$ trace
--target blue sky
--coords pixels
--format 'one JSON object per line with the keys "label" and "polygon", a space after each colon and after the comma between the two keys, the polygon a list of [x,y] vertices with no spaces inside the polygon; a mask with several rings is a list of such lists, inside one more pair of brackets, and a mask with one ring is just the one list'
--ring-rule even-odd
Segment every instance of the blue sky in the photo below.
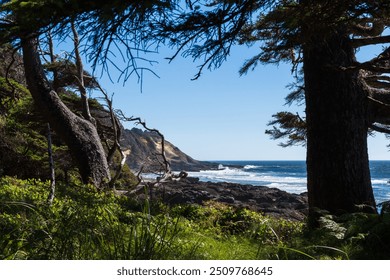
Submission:
{"label": "blue sky", "polygon": [[[240,46],[233,49],[231,55],[221,67],[212,71],[205,70],[201,77],[195,81],[190,81],[197,72],[198,61],[193,62],[191,58],[185,58],[179,57],[169,64],[165,58],[174,52],[164,49],[160,54],[150,57],[160,62],[150,68],[158,74],[159,78],[149,73],[144,73],[141,93],[140,85],[135,78],[130,80],[124,85],[110,82],[105,76],[101,80],[105,89],[110,93],[115,93],[114,100],[114,106],[124,111],[126,115],[140,117],[147,122],[148,126],[158,129],[165,135],[166,139],[194,158],[201,160],[305,160],[305,148],[301,147],[282,148],[278,145],[278,141],[271,140],[264,132],[267,128],[267,124],[273,114],[282,110],[290,110],[294,112],[302,112],[303,107],[292,107],[284,106],[284,98],[289,91],[285,86],[293,81],[290,70],[291,66],[287,64],[259,66],[252,72],[240,77],[238,73],[240,67],[244,61],[256,53],[256,49]],[[370,159],[390,159],[387,146],[388,141],[383,136],[378,134],[375,138],[370,137],[369,142]],[[117,73],[112,72],[114,79]],[[131,128],[127,123],[126,127]]]}
{"label": "blue sky", "polygon": [[[238,71],[244,60],[250,57],[247,48],[236,48],[231,56],[220,68],[213,71],[206,70],[198,80],[190,81],[197,72],[198,62],[194,62],[189,58],[178,58],[169,64],[166,60],[162,59],[152,68],[160,77],[158,78],[149,73],[145,73],[141,93],[140,86],[135,79],[127,82],[123,88],[121,84],[114,85],[104,78],[104,85],[108,92],[115,91],[114,105],[122,110],[129,116],[139,116],[146,121],[149,126],[159,129],[169,141],[194,158],[202,160],[213,160],[304,159],[305,153],[303,148],[282,149],[264,133],[267,123],[271,118],[272,114],[284,109],[284,96],[288,91],[285,87],[291,79],[289,66],[283,65],[276,67],[260,67],[247,75],[240,77]],[[164,57],[173,52],[165,51],[159,57]]]}

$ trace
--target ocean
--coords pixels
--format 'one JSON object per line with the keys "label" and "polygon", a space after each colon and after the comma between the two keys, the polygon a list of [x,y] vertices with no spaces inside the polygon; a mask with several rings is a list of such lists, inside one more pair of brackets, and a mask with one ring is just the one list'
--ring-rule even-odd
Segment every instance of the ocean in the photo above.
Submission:
{"label": "ocean", "polygon": [[[222,182],[228,182],[261,186],[274,187],[292,193],[302,193],[307,191],[306,178],[306,165],[305,161],[214,161],[220,164],[219,170],[205,170],[198,172],[189,172],[189,176],[198,177],[201,181]],[[374,194],[377,204],[390,199],[390,184],[388,183],[390,179],[390,161],[370,161],[371,176]],[[226,167],[228,166],[238,166],[236,167]]]}

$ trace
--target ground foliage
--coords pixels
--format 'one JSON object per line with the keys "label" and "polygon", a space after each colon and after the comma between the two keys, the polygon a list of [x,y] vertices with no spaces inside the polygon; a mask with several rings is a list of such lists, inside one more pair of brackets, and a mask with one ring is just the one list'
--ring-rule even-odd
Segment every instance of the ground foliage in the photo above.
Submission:
{"label": "ground foliage", "polygon": [[390,219],[389,215],[350,214],[338,217],[323,214],[320,219],[321,226],[314,230],[308,228],[305,223],[267,217],[259,213],[211,202],[204,206],[192,205],[179,205],[171,208],[157,201],[149,201],[141,204],[133,199],[122,195],[116,195],[112,192],[99,192],[94,187],[74,182],[70,184],[59,183],[54,203],[50,206],[46,202],[50,187],[49,182],[32,179],[22,180],[11,177],[2,177],[0,183],[0,259],[385,259],[390,257]]}

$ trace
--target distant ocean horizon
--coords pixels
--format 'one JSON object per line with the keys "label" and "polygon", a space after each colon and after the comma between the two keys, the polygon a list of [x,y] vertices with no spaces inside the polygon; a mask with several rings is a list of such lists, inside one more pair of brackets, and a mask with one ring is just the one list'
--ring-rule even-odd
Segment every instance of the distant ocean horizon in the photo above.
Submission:
{"label": "distant ocean horizon", "polygon": [[[306,162],[303,160],[280,160],[274,161],[270,160],[264,161],[256,161],[252,160],[248,161],[241,160],[227,161],[218,161],[211,161],[220,164],[219,170],[203,170],[199,172],[189,172],[189,176],[198,177],[201,181],[222,182],[227,182],[243,184],[249,184],[257,186],[264,186],[277,188],[292,193],[302,193],[307,191],[307,181]],[[371,160],[370,165],[371,179],[375,198],[377,203],[390,200],[390,161],[382,160]]]}

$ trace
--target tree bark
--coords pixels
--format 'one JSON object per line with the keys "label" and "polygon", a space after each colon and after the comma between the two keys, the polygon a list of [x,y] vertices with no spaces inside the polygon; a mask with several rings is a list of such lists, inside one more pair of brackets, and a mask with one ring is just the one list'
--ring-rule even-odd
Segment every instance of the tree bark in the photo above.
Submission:
{"label": "tree bark", "polygon": [[93,124],[79,117],[69,110],[59,97],[56,92],[51,89],[43,71],[38,51],[38,42],[37,38],[31,37],[29,38],[23,38],[21,42],[23,54],[23,59],[27,84],[36,105],[42,113],[47,118],[55,132],[63,139],[68,146],[77,165],[83,181],[87,183],[91,182],[98,187],[103,183],[105,179],[109,179],[110,175],[105,153],[96,129]]}
{"label": "tree bark", "polygon": [[335,31],[324,38],[324,34],[313,35],[310,42],[304,46],[304,69],[307,127],[307,170],[309,210],[312,215],[317,209],[327,210],[333,214],[360,211],[376,213],[375,202],[371,184],[367,146],[367,136],[369,123],[368,102],[359,71],[341,71],[339,67],[347,67],[356,63],[353,47],[346,33],[339,31]]}

